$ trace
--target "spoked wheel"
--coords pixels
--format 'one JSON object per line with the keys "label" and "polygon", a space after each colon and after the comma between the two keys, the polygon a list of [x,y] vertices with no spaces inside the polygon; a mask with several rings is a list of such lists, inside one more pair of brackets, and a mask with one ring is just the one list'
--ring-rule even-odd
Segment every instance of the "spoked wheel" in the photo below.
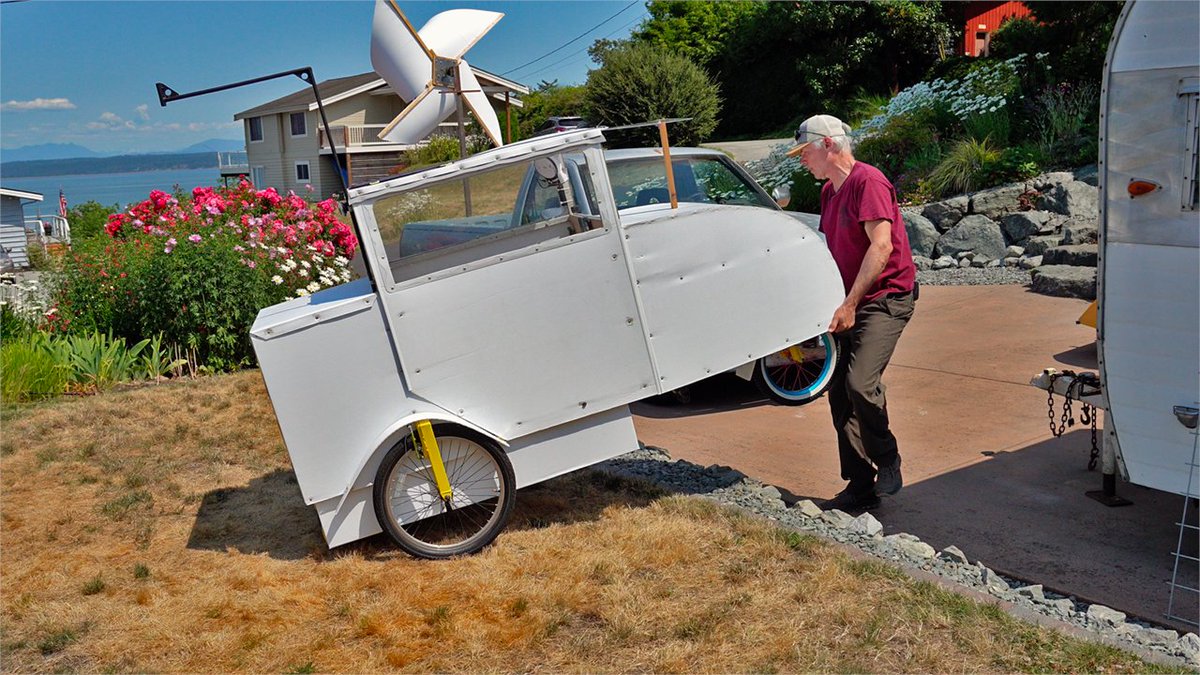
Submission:
{"label": "spoked wheel", "polygon": [[775,402],[786,405],[802,405],[818,398],[826,391],[833,376],[838,357],[837,343],[832,334],[827,333],[759,359],[755,367],[752,379],[762,393]]}
{"label": "spoked wheel", "polygon": [[452,493],[447,501],[440,494],[429,458],[411,434],[389,451],[377,471],[373,492],[375,511],[381,526],[403,550],[417,557],[438,559],[477,552],[494,540],[506,523],[515,501],[515,476],[510,461],[497,443],[479,433],[454,424],[434,424],[433,429]]}

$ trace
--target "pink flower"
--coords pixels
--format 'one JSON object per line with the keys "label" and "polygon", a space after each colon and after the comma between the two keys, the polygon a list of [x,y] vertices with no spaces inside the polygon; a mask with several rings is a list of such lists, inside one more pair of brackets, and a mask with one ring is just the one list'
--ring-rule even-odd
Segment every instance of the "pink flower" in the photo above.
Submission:
{"label": "pink flower", "polygon": [[198,234],[193,234],[188,237],[188,240],[195,244],[202,242],[202,237]]}

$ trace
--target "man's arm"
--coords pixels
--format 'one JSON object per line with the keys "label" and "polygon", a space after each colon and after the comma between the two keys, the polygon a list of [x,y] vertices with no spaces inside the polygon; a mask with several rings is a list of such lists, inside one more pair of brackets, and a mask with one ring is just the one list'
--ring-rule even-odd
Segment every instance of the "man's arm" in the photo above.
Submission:
{"label": "man's arm", "polygon": [[854,327],[856,308],[884,269],[893,249],[891,233],[891,221],[886,219],[864,221],[863,225],[870,242],[869,246],[854,282],[841,306],[836,310],[829,327],[830,332],[841,332]]}

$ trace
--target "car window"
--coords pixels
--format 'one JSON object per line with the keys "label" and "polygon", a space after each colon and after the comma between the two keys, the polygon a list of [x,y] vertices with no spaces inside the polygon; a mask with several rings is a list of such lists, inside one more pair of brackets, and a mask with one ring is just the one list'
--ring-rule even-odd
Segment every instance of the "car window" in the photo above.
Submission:
{"label": "car window", "polygon": [[[744,178],[719,158],[688,157],[672,159],[672,166],[676,187],[677,198],[680,202],[734,204],[775,208],[774,204],[767,200]],[[669,203],[670,198],[667,186],[663,161],[654,157],[609,161],[609,176],[618,210],[658,203]]]}

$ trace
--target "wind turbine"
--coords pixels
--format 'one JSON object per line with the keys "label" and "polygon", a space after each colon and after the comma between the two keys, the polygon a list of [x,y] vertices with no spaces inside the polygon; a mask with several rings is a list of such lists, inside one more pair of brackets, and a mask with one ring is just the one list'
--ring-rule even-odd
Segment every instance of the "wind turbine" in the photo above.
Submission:
{"label": "wind turbine", "polygon": [[371,60],[374,70],[409,104],[379,135],[380,139],[392,142],[413,144],[423,139],[454,111],[459,112],[460,148],[465,151],[465,132],[460,103],[467,106],[494,145],[503,145],[498,119],[468,62],[463,58],[466,52],[503,17],[502,13],[481,10],[459,9],[442,12],[434,16],[417,32],[393,0],[377,0],[372,25]]}

